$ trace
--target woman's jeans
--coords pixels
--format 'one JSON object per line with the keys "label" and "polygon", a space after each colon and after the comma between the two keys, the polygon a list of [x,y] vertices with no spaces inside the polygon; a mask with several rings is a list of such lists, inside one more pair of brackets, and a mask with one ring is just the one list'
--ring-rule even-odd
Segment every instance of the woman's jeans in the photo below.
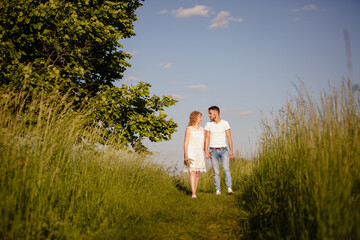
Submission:
{"label": "woman's jeans", "polygon": [[227,148],[222,148],[224,149],[210,149],[210,153],[211,157],[210,157],[214,175],[214,182],[216,189],[217,190],[221,190],[220,181],[220,158],[222,162],[223,171],[225,176],[225,181],[228,188],[232,187],[231,175],[229,165],[229,152]]}

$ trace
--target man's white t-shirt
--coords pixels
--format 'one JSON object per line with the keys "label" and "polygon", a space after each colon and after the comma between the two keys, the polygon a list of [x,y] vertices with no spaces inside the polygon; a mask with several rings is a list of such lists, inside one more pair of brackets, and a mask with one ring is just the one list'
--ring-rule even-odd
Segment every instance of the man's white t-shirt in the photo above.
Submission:
{"label": "man's white t-shirt", "polygon": [[222,120],[217,124],[212,121],[211,122],[207,122],[205,126],[205,130],[210,132],[210,140],[209,147],[218,148],[225,147],[227,146],[226,141],[226,136],[225,131],[231,128],[228,122],[224,120]]}

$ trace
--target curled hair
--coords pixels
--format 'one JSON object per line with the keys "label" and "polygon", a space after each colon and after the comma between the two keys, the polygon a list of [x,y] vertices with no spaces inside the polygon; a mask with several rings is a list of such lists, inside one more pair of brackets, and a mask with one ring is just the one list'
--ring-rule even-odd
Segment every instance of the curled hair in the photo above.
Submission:
{"label": "curled hair", "polygon": [[189,122],[188,126],[192,126],[196,124],[195,123],[199,115],[202,115],[202,113],[198,111],[195,111],[191,112],[191,113],[189,117]]}

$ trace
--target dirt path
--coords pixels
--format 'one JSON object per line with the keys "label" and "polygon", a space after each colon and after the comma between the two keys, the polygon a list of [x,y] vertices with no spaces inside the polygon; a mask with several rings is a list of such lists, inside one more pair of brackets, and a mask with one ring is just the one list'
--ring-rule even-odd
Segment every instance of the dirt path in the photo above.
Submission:
{"label": "dirt path", "polygon": [[237,205],[236,197],[238,193],[231,195],[224,194],[217,196],[213,193],[198,193],[198,199],[193,199],[188,195],[184,195],[184,199],[179,199],[179,205],[173,207],[181,208],[182,215],[170,222],[164,223],[159,223],[159,227],[164,227],[163,231],[173,231],[171,235],[172,237],[176,236],[177,239],[241,239],[242,233],[239,222],[244,214]]}

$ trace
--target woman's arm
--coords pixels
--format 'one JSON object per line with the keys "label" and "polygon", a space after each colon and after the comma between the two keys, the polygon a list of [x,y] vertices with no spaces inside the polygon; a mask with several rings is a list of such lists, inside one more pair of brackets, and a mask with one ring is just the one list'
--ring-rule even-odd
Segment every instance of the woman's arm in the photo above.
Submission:
{"label": "woman's arm", "polygon": [[184,142],[184,159],[188,158],[188,147],[190,135],[190,129],[188,128],[186,128]]}

